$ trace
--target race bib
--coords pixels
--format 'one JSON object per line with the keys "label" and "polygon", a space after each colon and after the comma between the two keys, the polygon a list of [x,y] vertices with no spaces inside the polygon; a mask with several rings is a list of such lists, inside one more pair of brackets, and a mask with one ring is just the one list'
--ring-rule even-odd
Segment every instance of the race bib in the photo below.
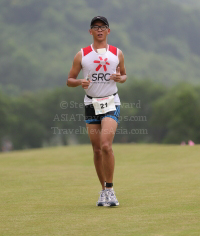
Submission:
{"label": "race bib", "polygon": [[114,95],[112,95],[107,97],[101,98],[92,98],[92,103],[94,107],[95,111],[95,115],[98,115],[107,113],[107,112],[116,110],[115,104],[114,101]]}

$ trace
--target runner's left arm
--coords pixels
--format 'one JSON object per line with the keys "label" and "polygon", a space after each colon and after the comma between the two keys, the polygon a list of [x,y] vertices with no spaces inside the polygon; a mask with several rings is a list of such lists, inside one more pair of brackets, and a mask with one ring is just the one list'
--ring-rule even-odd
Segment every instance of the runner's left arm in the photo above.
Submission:
{"label": "runner's left arm", "polygon": [[121,50],[119,50],[119,64],[116,71],[116,74],[112,74],[110,77],[110,79],[116,81],[114,82],[124,83],[126,80],[127,79],[126,70],[124,63],[124,56]]}

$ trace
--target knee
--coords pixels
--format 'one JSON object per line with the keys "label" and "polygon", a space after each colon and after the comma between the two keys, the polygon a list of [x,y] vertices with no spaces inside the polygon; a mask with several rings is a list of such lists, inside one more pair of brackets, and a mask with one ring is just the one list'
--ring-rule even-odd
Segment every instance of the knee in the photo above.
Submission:
{"label": "knee", "polygon": [[102,154],[101,149],[102,148],[99,148],[93,147],[94,157],[98,158],[101,157],[101,152]]}
{"label": "knee", "polygon": [[102,144],[101,148],[102,152],[107,154],[112,152],[112,146],[110,144],[106,143],[105,143],[103,144]]}

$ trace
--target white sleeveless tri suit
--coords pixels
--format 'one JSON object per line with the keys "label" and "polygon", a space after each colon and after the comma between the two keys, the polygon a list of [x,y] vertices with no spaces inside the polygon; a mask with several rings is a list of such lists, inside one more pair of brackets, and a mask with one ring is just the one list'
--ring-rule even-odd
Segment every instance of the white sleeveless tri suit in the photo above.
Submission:
{"label": "white sleeveless tri suit", "polygon": [[[108,45],[107,50],[104,54],[99,54],[93,49],[92,45],[89,46],[81,49],[82,53],[82,69],[84,78],[89,77],[91,83],[87,90],[86,88],[85,90],[86,94],[84,100],[84,104],[87,105],[92,104],[92,99],[90,98],[89,97],[104,97],[116,94],[114,98],[115,105],[120,105],[120,101],[119,97],[117,93],[118,90],[115,81],[109,79],[111,75],[116,73],[116,69],[119,63],[118,52],[118,48],[114,47],[115,46]],[[89,96],[88,98],[87,95]]]}

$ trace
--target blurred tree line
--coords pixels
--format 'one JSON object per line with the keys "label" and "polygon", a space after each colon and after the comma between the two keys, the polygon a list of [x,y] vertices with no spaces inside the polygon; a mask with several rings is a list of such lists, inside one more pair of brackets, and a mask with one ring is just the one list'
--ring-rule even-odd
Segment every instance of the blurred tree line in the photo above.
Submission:
{"label": "blurred tree line", "polygon": [[71,65],[74,56],[80,48],[92,43],[92,38],[88,32],[90,21],[96,15],[105,15],[109,20],[111,29],[111,33],[108,39],[108,43],[112,44],[123,50],[128,74],[141,78],[147,77],[153,80],[168,85],[173,85],[185,81],[195,84],[199,84],[200,70],[200,49],[199,45],[200,39],[200,8],[188,8],[172,2],[176,0],[123,0],[125,1],[113,0],[108,1],[78,0],[74,1],[68,0],[26,0],[0,0],[0,84],[8,94],[18,94],[22,91],[29,90],[35,90],[43,88],[50,88],[62,86]]}
{"label": "blurred tree line", "polygon": [[[115,142],[125,142],[168,143],[179,144],[183,141],[187,142],[190,139],[197,143],[200,143],[200,119],[200,87],[195,87],[189,84],[184,83],[168,88],[160,84],[147,80],[131,79],[130,86],[118,85],[121,102],[121,115],[120,122],[117,133],[115,138]],[[53,90],[48,90],[35,93],[27,92],[20,96],[16,97],[7,96],[2,90],[0,93],[0,137],[2,144],[5,139],[12,141],[14,149],[34,148],[46,146],[63,145],[67,145],[73,143],[88,143],[89,139],[85,129],[83,100],[84,92],[82,88],[70,88],[66,87]]]}

